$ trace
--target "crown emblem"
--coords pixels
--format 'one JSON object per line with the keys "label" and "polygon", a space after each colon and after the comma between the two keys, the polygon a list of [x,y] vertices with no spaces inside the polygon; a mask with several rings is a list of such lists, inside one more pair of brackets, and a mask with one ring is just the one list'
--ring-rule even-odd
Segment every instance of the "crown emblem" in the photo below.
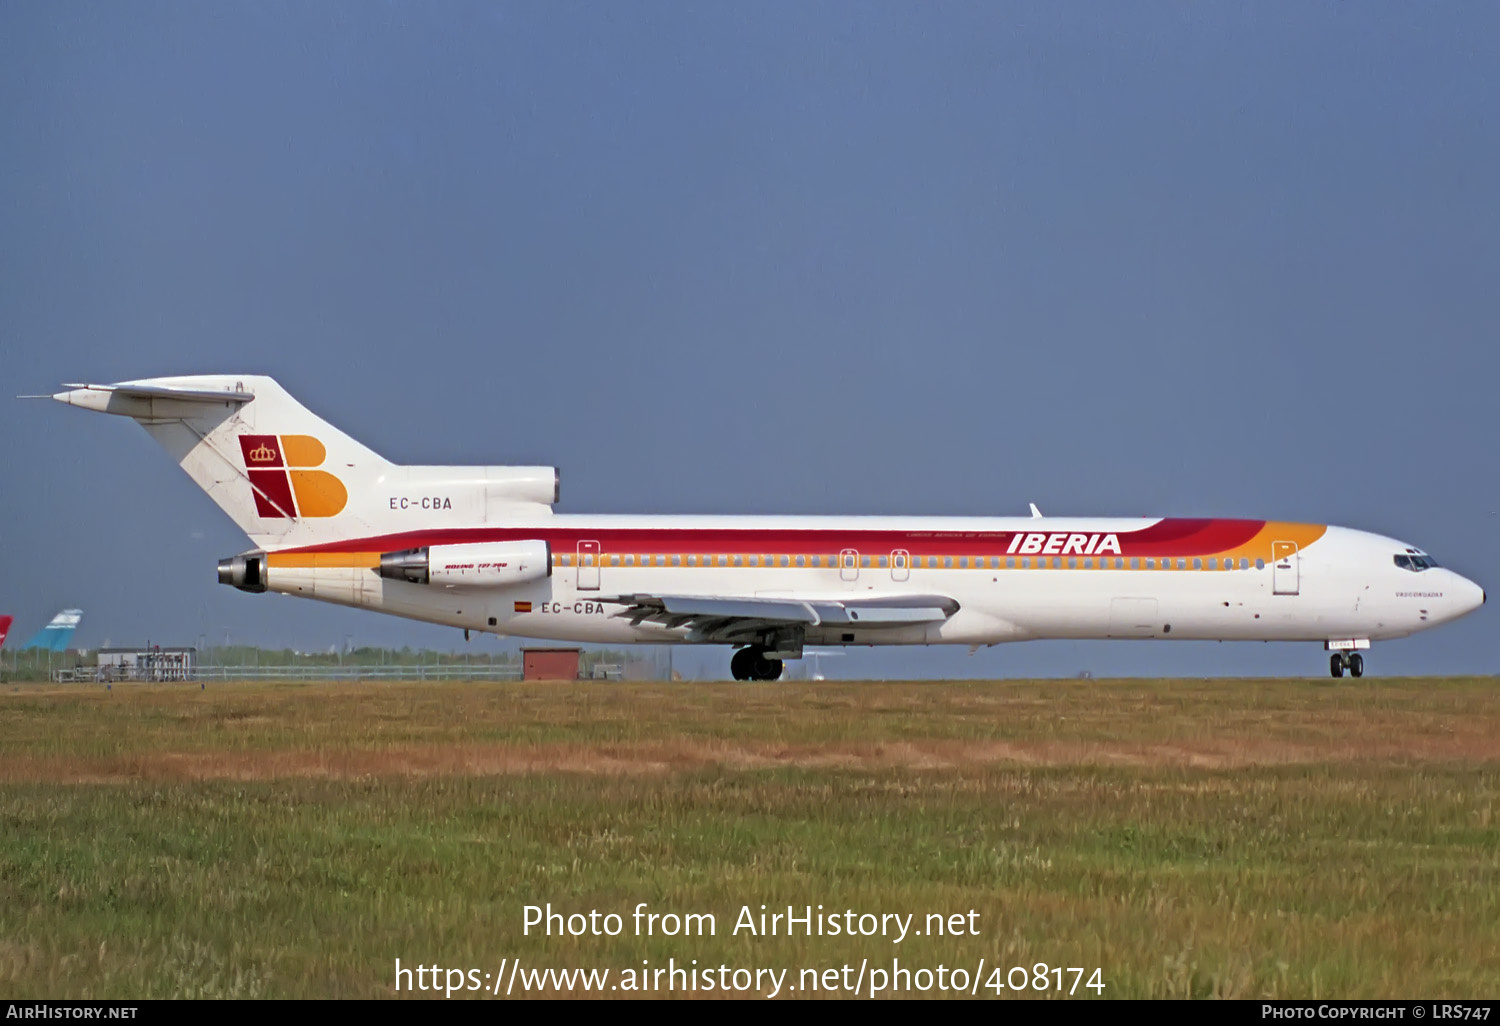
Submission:
{"label": "crown emblem", "polygon": [[248,456],[249,460],[256,462],[270,462],[275,460],[276,456],[275,452],[263,444],[249,451]]}

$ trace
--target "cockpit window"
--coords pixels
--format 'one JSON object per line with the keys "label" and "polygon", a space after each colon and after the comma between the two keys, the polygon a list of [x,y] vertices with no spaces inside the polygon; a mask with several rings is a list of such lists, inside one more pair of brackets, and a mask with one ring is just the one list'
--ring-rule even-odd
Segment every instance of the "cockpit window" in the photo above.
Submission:
{"label": "cockpit window", "polygon": [[1399,554],[1394,556],[1395,565],[1400,568],[1416,572],[1438,567],[1438,563],[1430,556],[1423,554]]}

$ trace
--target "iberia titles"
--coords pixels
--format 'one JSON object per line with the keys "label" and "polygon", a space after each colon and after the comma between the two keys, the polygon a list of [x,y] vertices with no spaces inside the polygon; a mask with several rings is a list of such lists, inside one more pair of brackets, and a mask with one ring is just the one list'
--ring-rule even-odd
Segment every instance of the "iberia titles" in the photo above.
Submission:
{"label": "iberia titles", "polygon": [[1116,534],[1049,533],[1021,533],[1012,538],[1007,554],[1088,555],[1108,553],[1120,555],[1121,548]]}

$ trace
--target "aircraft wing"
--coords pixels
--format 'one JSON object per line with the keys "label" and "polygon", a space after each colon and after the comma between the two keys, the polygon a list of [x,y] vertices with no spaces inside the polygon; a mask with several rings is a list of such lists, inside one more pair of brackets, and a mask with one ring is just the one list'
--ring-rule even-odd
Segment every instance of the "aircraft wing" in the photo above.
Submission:
{"label": "aircraft wing", "polygon": [[895,595],[834,599],[802,599],[791,597],[629,594],[602,598],[604,603],[625,606],[616,616],[629,619],[633,627],[647,621],[674,629],[688,626],[695,640],[734,643],[778,627],[800,626],[805,628],[825,626],[892,627],[943,621],[959,609],[958,602],[944,595]]}

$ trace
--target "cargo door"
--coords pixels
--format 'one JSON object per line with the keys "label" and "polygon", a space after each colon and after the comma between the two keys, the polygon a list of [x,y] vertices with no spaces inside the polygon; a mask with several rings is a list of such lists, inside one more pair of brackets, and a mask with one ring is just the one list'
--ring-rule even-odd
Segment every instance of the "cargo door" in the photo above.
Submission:
{"label": "cargo door", "polygon": [[1149,638],[1155,636],[1160,626],[1158,622],[1158,603],[1155,598],[1135,597],[1119,597],[1111,599],[1108,638]]}

